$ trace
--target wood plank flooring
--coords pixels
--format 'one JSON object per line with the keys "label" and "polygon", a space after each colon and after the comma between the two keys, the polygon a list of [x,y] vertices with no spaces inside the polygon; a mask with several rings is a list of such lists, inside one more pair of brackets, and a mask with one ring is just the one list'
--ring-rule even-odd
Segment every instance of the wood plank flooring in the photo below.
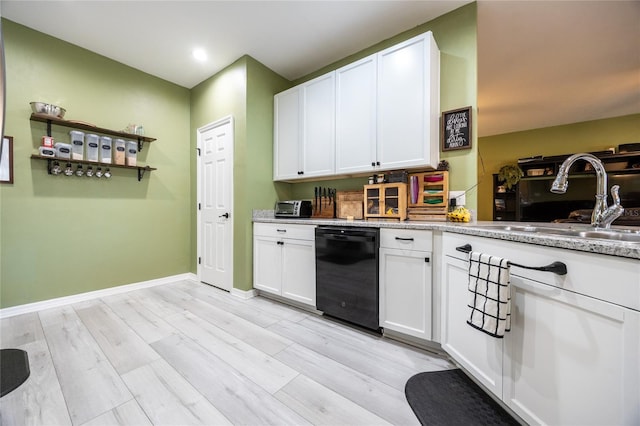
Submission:
{"label": "wood plank flooring", "polygon": [[29,355],[31,375],[22,386],[0,399],[0,425],[305,425],[419,425],[404,396],[404,385],[409,377],[419,372],[455,368],[446,359],[392,340],[380,337],[262,297],[243,300],[213,287],[191,281],[173,283],[13,317],[1,320],[0,347],[25,349]]}

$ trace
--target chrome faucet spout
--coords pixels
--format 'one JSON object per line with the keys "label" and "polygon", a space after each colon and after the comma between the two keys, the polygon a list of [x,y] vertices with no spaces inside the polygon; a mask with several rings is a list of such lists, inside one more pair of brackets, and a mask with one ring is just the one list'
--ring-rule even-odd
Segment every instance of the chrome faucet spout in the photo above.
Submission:
{"label": "chrome faucet spout", "polygon": [[620,199],[618,195],[618,191],[619,187],[617,185],[612,188],[612,192],[614,204],[610,207],[607,206],[607,176],[605,168],[602,162],[598,158],[591,154],[585,153],[579,153],[570,156],[563,162],[551,187],[551,192],[561,194],[566,192],[568,185],[568,173],[571,166],[578,160],[584,160],[590,163],[595,170],[597,182],[596,186],[595,204],[591,219],[591,225],[595,227],[609,228],[612,222],[620,216],[624,212],[624,208],[620,204]]}

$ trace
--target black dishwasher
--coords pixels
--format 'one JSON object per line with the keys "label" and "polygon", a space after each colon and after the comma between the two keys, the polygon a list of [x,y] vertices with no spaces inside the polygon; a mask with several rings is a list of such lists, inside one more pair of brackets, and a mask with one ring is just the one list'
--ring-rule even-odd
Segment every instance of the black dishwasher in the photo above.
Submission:
{"label": "black dishwasher", "polygon": [[328,226],[318,226],[315,232],[316,266],[316,308],[328,315],[374,330],[379,331],[379,297],[378,274],[379,229],[375,228]]}

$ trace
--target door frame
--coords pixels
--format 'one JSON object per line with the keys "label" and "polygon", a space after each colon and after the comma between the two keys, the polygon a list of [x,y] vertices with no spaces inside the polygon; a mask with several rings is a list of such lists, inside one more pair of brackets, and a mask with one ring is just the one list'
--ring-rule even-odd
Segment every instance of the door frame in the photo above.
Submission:
{"label": "door frame", "polygon": [[[234,120],[232,114],[224,117],[200,127],[196,131],[197,136],[196,155],[197,172],[196,197],[196,210],[197,214],[196,225],[197,247],[197,275],[198,281],[202,282],[202,266],[201,261],[203,240],[201,231],[202,221],[202,215],[199,207],[202,202],[203,179],[201,162],[202,142],[202,134],[213,128],[227,124],[231,124],[231,131],[232,145],[231,149],[233,157],[232,165],[235,164],[235,137]],[[230,214],[229,225],[231,228],[231,234],[229,252],[231,255],[231,265],[229,270],[231,286],[230,293],[234,288],[234,276],[233,272],[234,262],[233,252],[234,246],[234,211],[232,207]],[[234,207],[233,174],[233,168],[231,171],[232,178],[230,180],[231,187],[230,192],[230,205]]]}

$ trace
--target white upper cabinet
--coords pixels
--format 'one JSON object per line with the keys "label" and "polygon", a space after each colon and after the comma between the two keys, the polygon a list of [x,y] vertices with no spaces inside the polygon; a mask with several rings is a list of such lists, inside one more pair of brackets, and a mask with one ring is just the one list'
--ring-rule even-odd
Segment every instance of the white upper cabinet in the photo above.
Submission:
{"label": "white upper cabinet", "polygon": [[274,180],[289,180],[330,175],[335,174],[335,71],[314,79],[274,96]]}
{"label": "white upper cabinet", "polygon": [[370,171],[374,169],[376,160],[376,89],[377,55],[372,55],[361,60],[336,70],[336,173],[345,174]]}
{"label": "white upper cabinet", "polygon": [[298,86],[278,94],[274,98],[274,142],[274,180],[292,179],[299,177],[302,150],[300,142],[302,134],[301,118],[302,94],[301,88]]}
{"label": "white upper cabinet", "polygon": [[[312,177],[345,175],[391,169],[437,167],[439,160],[439,74],[440,70],[439,53],[431,32],[427,32],[296,87],[275,96],[274,165],[274,180],[292,180]],[[294,136],[298,143],[293,146]]]}
{"label": "white upper cabinet", "polygon": [[303,97],[303,153],[302,157],[303,161],[301,170],[303,173],[299,176],[305,178],[310,177],[331,175],[335,174],[335,72],[331,72],[308,82],[302,85]]}
{"label": "white upper cabinet", "polygon": [[426,166],[437,167],[439,160],[439,51],[430,31],[378,53],[377,74],[377,160],[383,170]]}

